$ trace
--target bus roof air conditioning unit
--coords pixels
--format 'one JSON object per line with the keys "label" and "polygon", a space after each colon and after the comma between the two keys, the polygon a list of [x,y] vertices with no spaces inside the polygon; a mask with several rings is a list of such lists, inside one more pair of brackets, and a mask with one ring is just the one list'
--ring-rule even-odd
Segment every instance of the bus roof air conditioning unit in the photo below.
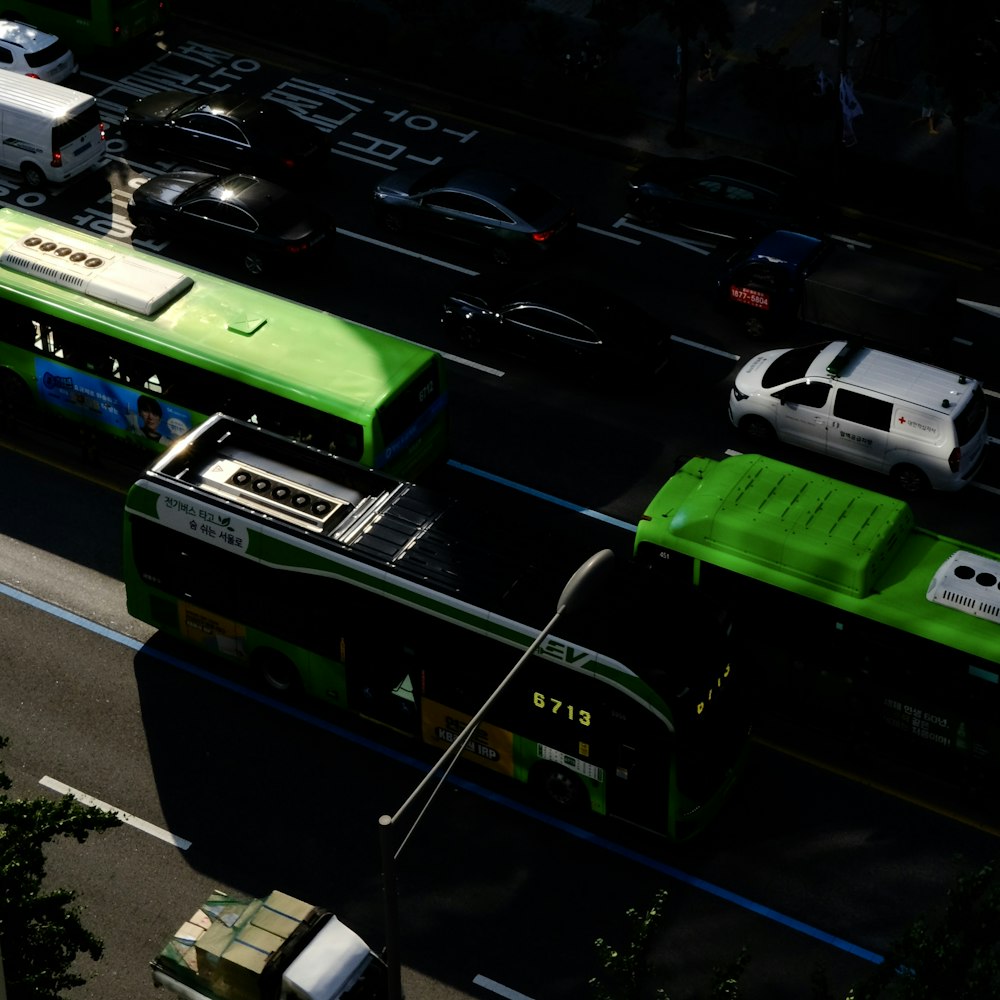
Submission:
{"label": "bus roof air conditioning unit", "polygon": [[97,249],[81,241],[77,244],[61,235],[39,228],[27,236],[7,246],[0,255],[0,262],[3,266],[82,293],[90,297],[144,315],[153,315],[193,285],[191,277],[153,262],[114,252],[110,246]]}
{"label": "bus roof air conditioning unit", "polygon": [[928,588],[927,597],[930,601],[955,608],[972,616],[1000,623],[1000,561],[962,550],[954,553],[935,573]]}
{"label": "bus roof air conditioning unit", "polygon": [[311,488],[305,488],[281,477],[249,465],[224,458],[214,462],[203,471],[200,485],[206,490],[224,497],[235,498],[253,508],[314,532],[320,532],[339,523],[351,510],[351,504],[345,500],[325,494]]}

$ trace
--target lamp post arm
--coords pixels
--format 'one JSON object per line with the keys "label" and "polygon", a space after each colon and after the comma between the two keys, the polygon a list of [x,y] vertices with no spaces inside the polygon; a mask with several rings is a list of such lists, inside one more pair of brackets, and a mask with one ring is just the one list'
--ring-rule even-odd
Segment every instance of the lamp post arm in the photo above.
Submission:
{"label": "lamp post arm", "polygon": [[[411,805],[419,799],[433,779],[442,771],[434,791],[435,793],[489,710],[524,664],[548,637],[566,608],[562,607],[557,611],[550,621],[526,649],[520,658],[458,735],[451,743],[392,817],[392,825],[398,823]],[[421,816],[433,796],[433,791],[421,811]],[[410,831],[418,824],[419,816]]]}
{"label": "lamp post arm", "polygon": [[[402,1000],[401,969],[399,945],[398,903],[395,864],[396,860],[459,756],[491,707],[517,673],[547,638],[563,614],[584,600],[595,585],[595,579],[613,559],[613,551],[606,549],[592,555],[576,571],[563,588],[552,618],[526,649],[512,668],[399,808],[392,816],[386,814],[379,817],[379,831],[385,904],[387,985],[389,1000]],[[437,782],[427,795],[420,811],[397,847],[394,842],[394,828],[414,802],[420,799],[435,778]]]}

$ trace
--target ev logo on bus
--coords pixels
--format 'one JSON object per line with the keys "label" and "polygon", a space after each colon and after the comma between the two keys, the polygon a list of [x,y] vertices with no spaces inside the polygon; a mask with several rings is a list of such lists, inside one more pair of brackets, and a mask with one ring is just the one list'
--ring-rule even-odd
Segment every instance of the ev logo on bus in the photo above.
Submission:
{"label": "ev logo on bus", "polygon": [[723,682],[729,678],[731,671],[731,666],[728,662],[721,675],[717,677],[713,685],[709,687],[706,697],[697,704],[697,714],[700,715],[704,712],[708,703],[712,700],[714,692],[722,688]]}

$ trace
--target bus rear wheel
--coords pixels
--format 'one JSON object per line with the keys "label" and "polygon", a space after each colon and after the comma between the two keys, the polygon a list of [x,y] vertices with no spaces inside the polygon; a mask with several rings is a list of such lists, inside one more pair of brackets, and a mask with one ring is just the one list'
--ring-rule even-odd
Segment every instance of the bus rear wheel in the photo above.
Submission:
{"label": "bus rear wheel", "polygon": [[0,368],[0,426],[6,429],[15,427],[19,421],[26,418],[33,405],[31,393],[27,385],[13,370]]}
{"label": "bus rear wheel", "polygon": [[263,648],[257,650],[252,654],[251,661],[265,688],[270,692],[283,697],[291,697],[301,692],[301,678],[293,662],[285,655],[272,649]]}
{"label": "bus rear wheel", "polygon": [[579,778],[567,769],[551,763],[545,763],[537,766],[532,775],[534,785],[548,803],[555,806],[562,811],[571,812],[582,810],[587,801],[586,792]]}

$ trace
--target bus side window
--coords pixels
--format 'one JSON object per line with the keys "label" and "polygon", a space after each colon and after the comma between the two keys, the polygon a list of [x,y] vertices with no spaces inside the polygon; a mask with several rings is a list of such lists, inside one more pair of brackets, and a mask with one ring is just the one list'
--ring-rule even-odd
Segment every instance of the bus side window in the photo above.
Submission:
{"label": "bus side window", "polygon": [[5,312],[4,320],[0,325],[0,339],[16,347],[26,349],[39,349],[37,326],[26,309],[16,306],[11,306]]}

